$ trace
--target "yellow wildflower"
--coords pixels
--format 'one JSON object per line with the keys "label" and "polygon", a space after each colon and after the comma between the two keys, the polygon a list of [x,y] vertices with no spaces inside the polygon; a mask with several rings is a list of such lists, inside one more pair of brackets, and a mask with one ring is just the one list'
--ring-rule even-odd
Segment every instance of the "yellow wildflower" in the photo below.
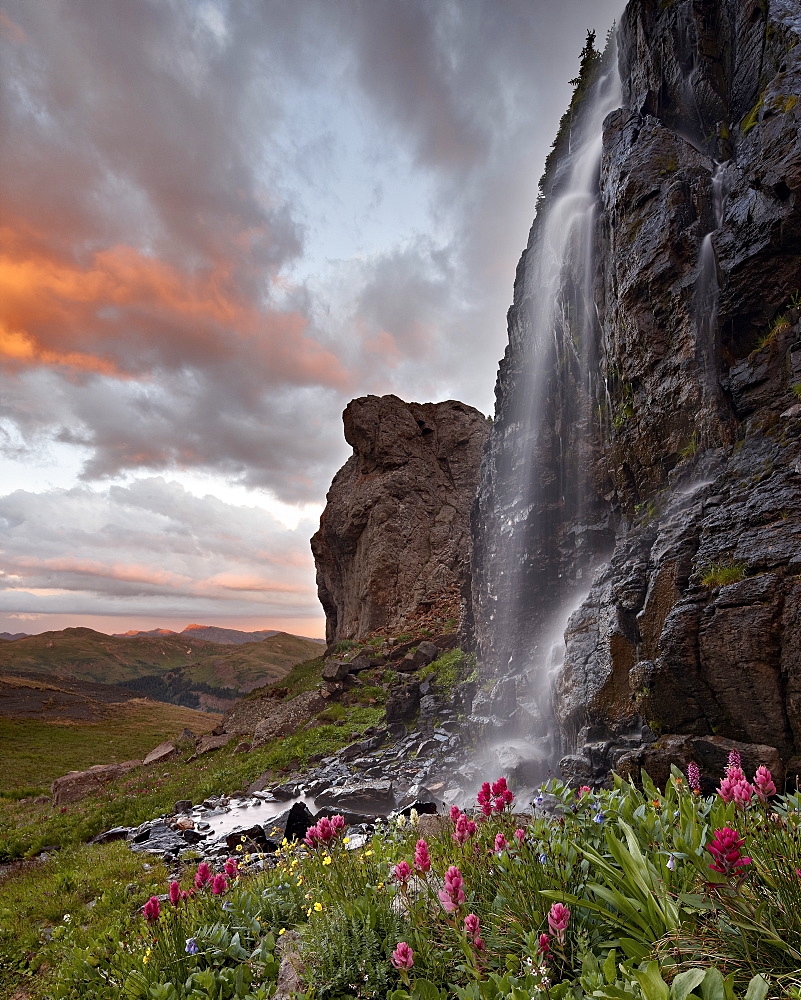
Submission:
{"label": "yellow wildflower", "polygon": [[314,903],[314,907],[313,908],[316,912],[320,912],[323,908],[321,903],[319,901]]}
{"label": "yellow wildflower", "polygon": [[327,866],[331,865],[332,861],[332,859],[330,856],[326,855],[323,860],[323,866]]}
{"label": "yellow wildflower", "polygon": [[363,856],[367,857],[372,856],[374,853],[372,849],[368,849]]}
{"label": "yellow wildflower", "polygon": [[347,837],[344,837],[342,842],[347,845],[348,844],[350,843],[350,837],[346,836]]}
{"label": "yellow wildflower", "polygon": [[286,928],[282,927],[279,931],[277,936],[281,936],[285,934],[286,932]]}

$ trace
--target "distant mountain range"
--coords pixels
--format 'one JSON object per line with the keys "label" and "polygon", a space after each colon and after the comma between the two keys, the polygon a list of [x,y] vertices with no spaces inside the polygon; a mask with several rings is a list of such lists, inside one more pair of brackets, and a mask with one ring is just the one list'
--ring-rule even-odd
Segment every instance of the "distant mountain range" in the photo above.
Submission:
{"label": "distant mountain range", "polygon": [[[262,630],[249,632],[206,625],[190,624],[179,633],[169,629],[131,630],[124,633],[112,633],[113,637],[124,638],[147,636],[175,636],[179,635],[202,639],[224,645],[237,645],[264,639],[280,634],[278,630]],[[11,641],[29,637],[30,633],[18,633],[0,632],[0,640]],[[326,640],[302,636],[296,637],[323,644]]]}
{"label": "distant mountain range", "polygon": [[[322,650],[321,642],[276,631],[255,641],[241,641],[238,637],[249,633],[203,626],[191,626],[182,633],[160,632],[113,637],[82,626],[27,636],[3,643],[0,653],[0,668],[12,674],[44,673],[53,677],[120,685],[157,700],[214,711],[223,711],[242,695],[262,685],[280,680],[297,663],[320,656]],[[233,634],[216,641],[196,637],[195,630]]]}

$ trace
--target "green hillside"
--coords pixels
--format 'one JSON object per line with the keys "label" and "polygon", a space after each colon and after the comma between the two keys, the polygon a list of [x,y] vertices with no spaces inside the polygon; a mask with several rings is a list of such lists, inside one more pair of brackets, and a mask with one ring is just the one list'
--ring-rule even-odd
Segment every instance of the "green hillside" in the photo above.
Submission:
{"label": "green hillside", "polygon": [[106,635],[87,628],[77,627],[42,634],[0,644],[0,667],[4,672],[18,674],[40,673],[56,678],[72,678],[104,684],[121,685],[154,699],[195,708],[223,709],[242,694],[262,685],[279,681],[295,664],[319,655],[322,646],[314,641],[279,632],[263,640],[239,645],[222,644],[180,635],[119,637]]}

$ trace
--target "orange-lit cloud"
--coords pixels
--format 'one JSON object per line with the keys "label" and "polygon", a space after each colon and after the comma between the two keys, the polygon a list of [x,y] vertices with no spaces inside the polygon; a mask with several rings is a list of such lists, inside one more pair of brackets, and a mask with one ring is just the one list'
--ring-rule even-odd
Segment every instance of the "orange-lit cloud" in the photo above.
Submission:
{"label": "orange-lit cloud", "polygon": [[0,37],[4,38],[14,43],[21,44],[26,41],[26,36],[24,30],[15,22],[11,18],[4,10],[0,9]]}
{"label": "orange-lit cloud", "polygon": [[7,228],[0,230],[0,357],[22,366],[56,366],[109,375],[145,375],[157,369],[219,363],[240,355],[250,367],[263,372],[266,381],[346,387],[349,376],[338,358],[307,335],[307,319],[302,314],[259,308],[242,297],[232,285],[230,264],[221,262],[194,274],[123,244],[95,252],[84,266],[54,256]]}

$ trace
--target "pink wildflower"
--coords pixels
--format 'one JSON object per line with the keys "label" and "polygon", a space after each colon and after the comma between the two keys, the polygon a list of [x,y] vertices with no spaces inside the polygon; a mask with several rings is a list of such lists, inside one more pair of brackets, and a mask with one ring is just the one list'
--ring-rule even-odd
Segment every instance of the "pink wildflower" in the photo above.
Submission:
{"label": "pink wildflower", "polygon": [[154,922],[158,920],[161,912],[160,904],[159,900],[156,896],[152,896],[143,906],[143,914],[148,922]]}
{"label": "pink wildflower", "polygon": [[331,817],[331,823],[334,833],[337,834],[343,830],[344,830],[346,824],[344,816],[338,814]]}
{"label": "pink wildflower", "polygon": [[465,900],[465,895],[463,889],[463,879],[460,870],[454,866],[450,866],[445,876],[444,883],[444,888],[438,892],[438,897],[444,909],[448,912],[453,912],[458,909]]}
{"label": "pink wildflower", "polygon": [[522,827],[515,830],[514,835],[515,838],[518,842],[518,844],[522,844],[525,838],[525,831]]}
{"label": "pink wildflower", "polygon": [[419,839],[416,844],[414,859],[414,863],[415,867],[419,872],[424,873],[429,871],[431,866],[431,862],[428,850],[427,842],[423,839]]}
{"label": "pink wildflower", "polygon": [[472,944],[477,951],[484,951],[484,944],[480,934],[480,921],[477,915],[471,913],[466,916],[464,920],[465,931],[472,940]]}
{"label": "pink wildflower", "polygon": [[236,878],[238,873],[238,861],[232,857],[226,860],[223,867],[226,875],[231,878]]}
{"label": "pink wildflower", "polygon": [[212,893],[216,895],[220,895],[224,894],[228,887],[226,877],[222,874],[218,874],[213,877],[211,889]]}
{"label": "pink wildflower", "polygon": [[508,846],[508,842],[503,834],[499,833],[495,836],[494,849],[497,852],[502,851]]}
{"label": "pink wildflower", "polygon": [[461,815],[461,811],[458,806],[454,805],[450,807],[450,817],[451,821],[455,824],[458,820]]}
{"label": "pink wildflower", "polygon": [[766,766],[762,765],[757,769],[754,780],[755,791],[757,795],[763,802],[767,802],[769,798],[778,792],[770,771]]}
{"label": "pink wildflower", "polygon": [[543,933],[539,935],[538,950],[538,954],[545,957],[551,952],[549,934]]}
{"label": "pink wildflower", "polygon": [[694,761],[690,761],[687,767],[687,776],[688,784],[692,791],[698,793],[700,792],[700,770],[697,764]]}
{"label": "pink wildflower", "polygon": [[171,881],[169,888],[169,898],[172,905],[177,906],[180,902],[182,898],[182,892],[179,883],[176,881]]}
{"label": "pink wildflower", "polygon": [[201,889],[212,879],[212,873],[209,865],[205,862],[201,862],[198,867],[197,872],[194,878],[194,886]]}
{"label": "pink wildflower", "polygon": [[570,910],[559,902],[552,904],[548,917],[549,928],[552,934],[556,937],[557,941],[560,945],[564,945],[565,932],[569,922],[570,916]]}
{"label": "pink wildflower", "polygon": [[399,882],[401,886],[405,886],[412,874],[412,869],[406,861],[402,861],[395,865],[393,871],[394,878]]}
{"label": "pink wildflower", "polygon": [[481,808],[483,815],[489,816],[493,813],[492,801],[491,803],[492,794],[489,782],[484,782],[481,787],[477,795],[477,801]]}
{"label": "pink wildflower", "polygon": [[398,970],[402,970],[406,971],[412,968],[414,964],[414,953],[412,948],[405,942],[399,942],[392,953],[390,961],[393,966]]}
{"label": "pink wildflower", "polygon": [[738,869],[753,862],[749,857],[742,857],[741,848],[744,843],[744,838],[739,838],[737,832],[730,828],[726,827],[720,830],[715,831],[714,840],[706,846],[715,861],[709,865],[709,868],[727,876],[739,874]]}
{"label": "pink wildflower", "polygon": [[590,786],[584,785],[579,788],[577,793],[580,798],[587,794],[591,792]]}
{"label": "pink wildflower", "polygon": [[466,815],[460,814],[455,826],[455,830],[452,834],[452,839],[458,844],[463,845],[468,839],[470,835],[469,830],[469,822]]}
{"label": "pink wildflower", "polygon": [[727,769],[727,773],[733,770],[741,770],[741,755],[736,749],[732,749],[729,755]]}
{"label": "pink wildflower", "polygon": [[734,799],[737,806],[744,809],[750,803],[754,790],[753,786],[744,778],[735,782],[733,789]]}

